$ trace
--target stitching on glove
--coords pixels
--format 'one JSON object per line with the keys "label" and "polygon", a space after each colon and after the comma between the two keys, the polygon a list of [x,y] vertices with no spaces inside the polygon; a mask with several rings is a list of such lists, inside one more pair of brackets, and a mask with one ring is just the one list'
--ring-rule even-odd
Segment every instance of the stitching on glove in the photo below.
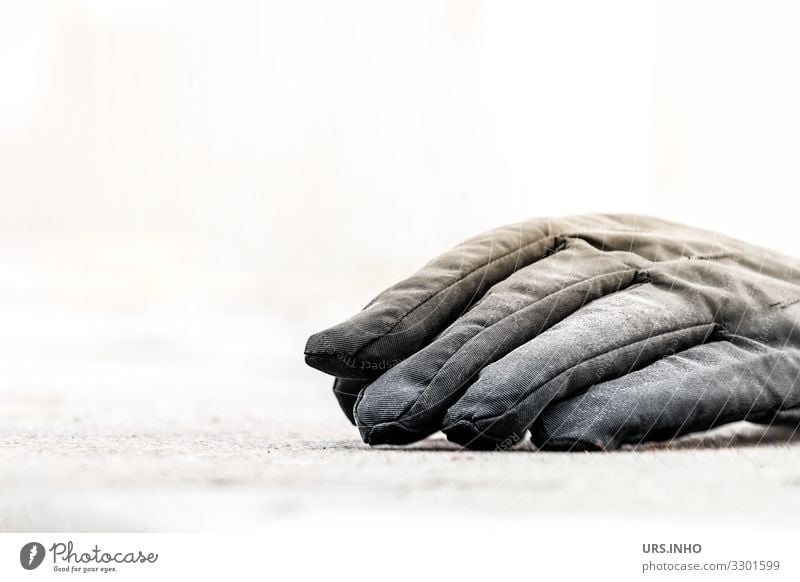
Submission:
{"label": "stitching on glove", "polygon": [[361,353],[376,341],[392,333],[396,327],[415,311],[440,294],[470,277],[479,271],[484,269],[496,262],[501,260],[514,253],[519,253],[526,248],[542,242],[551,237],[550,225],[548,223],[548,231],[546,235],[540,238],[525,244],[502,255],[482,265],[475,268],[460,278],[434,293],[426,298],[399,318],[386,332],[373,338],[358,350],[352,357],[358,358]]}
{"label": "stitching on glove", "polygon": [[715,254],[701,255],[687,256],[686,258],[689,260],[714,260],[730,258],[738,258],[741,256],[736,253],[729,253],[721,253]]}
{"label": "stitching on glove", "polygon": [[797,299],[778,302],[771,304],[770,303],[770,307],[784,309],[793,305],[800,303],[800,298]]}

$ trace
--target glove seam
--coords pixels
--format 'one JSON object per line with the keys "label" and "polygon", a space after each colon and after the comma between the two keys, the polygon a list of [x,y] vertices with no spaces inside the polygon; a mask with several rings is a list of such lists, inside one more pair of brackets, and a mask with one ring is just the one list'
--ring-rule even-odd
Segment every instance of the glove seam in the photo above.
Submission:
{"label": "glove seam", "polygon": [[775,308],[784,309],[796,304],[800,302],[800,297],[792,300],[782,301],[771,304],[770,305],[771,308]]}
{"label": "glove seam", "polygon": [[688,255],[683,257],[684,259],[691,260],[717,260],[731,258],[740,258],[741,255],[737,253],[725,252],[721,253],[701,255]]}

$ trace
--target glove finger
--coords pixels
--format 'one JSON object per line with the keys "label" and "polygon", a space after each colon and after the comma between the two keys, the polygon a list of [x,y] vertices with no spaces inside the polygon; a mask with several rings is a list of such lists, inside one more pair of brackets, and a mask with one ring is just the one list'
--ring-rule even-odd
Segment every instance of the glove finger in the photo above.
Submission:
{"label": "glove finger", "polygon": [[579,239],[569,239],[558,252],[518,272],[492,288],[481,301],[440,335],[429,345],[391,369],[368,387],[356,405],[357,423],[365,441],[371,444],[411,442],[428,436],[441,428],[443,415],[483,367],[506,354],[594,299],[616,292],[637,282],[637,268],[645,264],[645,260],[630,253],[606,253]]}
{"label": "glove finger", "polygon": [[719,329],[714,322],[715,314],[710,303],[694,301],[662,284],[648,283],[596,300],[545,332],[481,371],[478,378],[448,411],[444,419],[448,439],[472,448],[491,448],[511,437],[521,438],[548,404],[580,392],[601,381],[619,377],[661,358],[667,353],[703,343]]}
{"label": "glove finger", "polygon": [[797,379],[800,368],[800,350],[789,348],[783,350],[738,336],[732,336],[729,341],[718,341],[695,347],[666,357],[645,368],[617,379],[593,386],[583,394],[555,404],[545,409],[532,428],[532,440],[539,448],[554,450],[606,450],[653,440],[668,440],[686,434],[741,420],[765,420],[779,416],[797,416],[800,399],[800,384]]}
{"label": "glove finger", "polygon": [[369,383],[369,381],[356,380],[340,378],[335,378],[333,386],[333,392],[342,410],[350,422],[354,425],[356,424],[354,416],[354,409],[357,398],[359,394]]}
{"label": "glove finger", "polygon": [[311,336],[305,347],[306,363],[333,376],[357,379],[374,379],[398,362],[416,352],[461,315],[489,289],[515,272],[542,259],[553,251],[557,235],[587,230],[614,235],[624,243],[639,232],[649,240],[642,248],[660,248],[658,237],[644,235],[652,230],[677,227],[652,218],[629,216],[591,215],[556,219],[537,219],[494,230],[469,240],[433,260],[411,277],[391,287],[376,297],[366,308],[343,323]]}
{"label": "glove finger", "polygon": [[523,227],[518,225],[496,230],[469,241],[436,258],[414,275],[384,291],[363,310],[344,322],[310,337],[305,348],[306,362],[313,367],[335,376],[362,379],[373,379],[397,361],[409,355],[456,318],[485,292],[493,284],[507,277],[516,270],[542,258],[554,247],[550,222],[545,220],[539,224]]}

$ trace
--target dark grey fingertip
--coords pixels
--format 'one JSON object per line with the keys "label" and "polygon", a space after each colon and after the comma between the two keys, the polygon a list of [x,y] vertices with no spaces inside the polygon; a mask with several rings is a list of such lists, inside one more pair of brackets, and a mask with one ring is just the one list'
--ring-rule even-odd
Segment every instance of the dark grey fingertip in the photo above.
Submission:
{"label": "dark grey fingertip", "polygon": [[367,444],[372,445],[404,445],[414,443],[427,437],[431,433],[412,430],[398,422],[390,422],[373,425],[364,425],[358,422],[358,418],[356,417],[357,425],[363,441]]}
{"label": "dark grey fingertip", "polygon": [[492,450],[497,449],[507,440],[489,434],[478,427],[472,420],[463,419],[455,422],[447,426],[443,431],[449,440],[466,448],[474,450]]}

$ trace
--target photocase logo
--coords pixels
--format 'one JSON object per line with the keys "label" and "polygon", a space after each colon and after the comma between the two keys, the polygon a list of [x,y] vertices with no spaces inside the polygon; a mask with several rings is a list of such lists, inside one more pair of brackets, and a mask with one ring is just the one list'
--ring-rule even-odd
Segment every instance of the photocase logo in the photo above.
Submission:
{"label": "photocase logo", "polygon": [[157,562],[159,554],[154,552],[134,551],[106,551],[97,544],[90,548],[77,548],[71,539],[65,542],[54,542],[47,550],[40,542],[28,542],[20,549],[20,565],[27,570],[33,570],[39,567],[48,555],[51,559],[53,571],[71,573],[103,573],[116,572],[121,567],[128,567],[133,565],[152,564]]}
{"label": "photocase logo", "polygon": [[32,570],[41,565],[45,557],[45,549],[43,545],[37,542],[29,542],[23,546],[20,552],[20,562],[23,568],[27,570]]}

